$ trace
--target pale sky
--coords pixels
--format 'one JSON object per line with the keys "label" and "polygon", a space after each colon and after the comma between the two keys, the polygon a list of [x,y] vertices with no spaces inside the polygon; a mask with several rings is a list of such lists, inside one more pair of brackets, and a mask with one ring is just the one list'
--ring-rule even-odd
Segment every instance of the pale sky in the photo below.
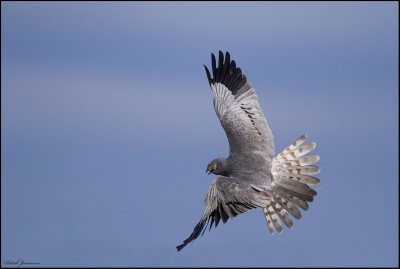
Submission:
{"label": "pale sky", "polygon": [[[398,2],[381,2],[155,2],[1,2],[1,262],[22,259],[45,266],[176,266],[180,267],[203,266],[293,267],[326,266],[334,267],[347,266],[398,267],[398,142],[399,138],[398,97]],[[256,90],[260,105],[275,138],[275,152],[279,152],[305,132],[317,145],[315,153],[321,155],[318,194],[300,221],[294,220],[293,230],[284,229],[283,235],[270,235],[261,209],[252,210],[206,233],[178,253],[175,248],[190,234],[204,212],[203,199],[214,176],[205,174],[206,165],[216,157],[228,155],[228,142],[212,106],[212,96],[203,67],[211,64],[210,52],[228,51]]]}

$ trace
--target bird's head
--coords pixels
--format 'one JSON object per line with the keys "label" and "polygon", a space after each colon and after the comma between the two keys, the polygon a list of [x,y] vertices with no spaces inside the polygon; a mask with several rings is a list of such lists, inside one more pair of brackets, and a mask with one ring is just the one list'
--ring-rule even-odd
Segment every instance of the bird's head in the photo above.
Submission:
{"label": "bird's head", "polygon": [[206,171],[208,174],[212,173],[216,175],[220,175],[224,174],[224,167],[226,159],[222,158],[216,158],[208,164]]}

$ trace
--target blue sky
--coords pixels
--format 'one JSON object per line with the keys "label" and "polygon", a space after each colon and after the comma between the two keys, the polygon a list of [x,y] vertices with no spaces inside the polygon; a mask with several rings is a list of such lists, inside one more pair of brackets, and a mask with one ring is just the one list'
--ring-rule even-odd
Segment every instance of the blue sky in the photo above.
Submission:
{"label": "blue sky", "polygon": [[[398,2],[166,2],[1,2],[1,262],[21,259],[50,266],[398,266],[398,138],[398,85]],[[258,93],[260,104],[275,138],[276,154],[304,132],[317,144],[316,152],[321,156],[318,195],[300,221],[295,220],[293,230],[284,229],[283,235],[270,236],[261,209],[253,210],[207,233],[178,253],[175,248],[189,235],[203,213],[203,198],[214,177],[205,175],[206,164],[217,156],[228,156],[228,142],[212,107],[212,96],[202,64],[210,65],[210,53],[228,50]]]}

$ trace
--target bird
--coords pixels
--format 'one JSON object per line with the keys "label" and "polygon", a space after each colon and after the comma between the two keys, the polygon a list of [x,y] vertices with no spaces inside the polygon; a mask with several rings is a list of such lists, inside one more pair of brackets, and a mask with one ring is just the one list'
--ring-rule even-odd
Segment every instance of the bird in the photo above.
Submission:
{"label": "bird", "polygon": [[228,139],[229,145],[229,154],[228,158],[220,157],[213,160],[207,165],[206,173],[216,175],[207,192],[204,199],[205,208],[201,218],[188,238],[175,248],[180,251],[187,245],[213,226],[217,227],[220,221],[226,223],[229,219],[233,220],[236,216],[256,208],[261,208],[266,220],[269,232],[273,235],[276,230],[280,235],[283,231],[282,221],[291,230],[293,226],[292,216],[297,220],[301,219],[300,208],[306,212],[309,208],[308,202],[312,202],[317,193],[312,187],[320,183],[319,178],[312,176],[320,172],[320,168],[314,164],[321,158],[316,154],[308,154],[316,148],[316,142],[310,142],[303,144],[308,137],[305,133],[275,156],[273,135],[259,104],[256,92],[242,71],[230,57],[230,53],[226,51],[225,56],[219,49],[218,67],[215,55],[211,52],[211,71],[203,64],[213,96],[213,106]]}

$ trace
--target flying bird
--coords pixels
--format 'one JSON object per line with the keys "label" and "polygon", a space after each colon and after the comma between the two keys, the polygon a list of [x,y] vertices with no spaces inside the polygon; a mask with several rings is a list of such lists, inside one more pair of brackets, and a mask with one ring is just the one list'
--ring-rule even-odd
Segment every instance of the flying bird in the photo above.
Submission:
{"label": "flying bird", "polygon": [[204,233],[209,225],[209,231],[214,223],[216,228],[220,221],[224,223],[240,214],[255,208],[261,208],[266,219],[268,229],[272,235],[277,231],[281,235],[283,228],[281,221],[289,228],[293,227],[291,216],[297,219],[301,218],[300,208],[306,211],[309,207],[308,202],[312,202],[317,192],[309,186],[317,186],[321,181],[312,175],[320,173],[320,168],[314,165],[319,159],[319,155],[313,154],[305,155],[315,149],[316,143],[310,142],[303,145],[307,137],[305,133],[273,158],[274,152],[274,145],[273,136],[266,119],[261,110],[256,92],[233,59],[231,62],[229,51],[224,55],[220,50],[217,67],[215,55],[211,54],[212,63],[211,67],[212,77],[208,68],[204,65],[209,84],[214,97],[213,101],[214,109],[227,136],[229,144],[229,154],[228,158],[219,157],[210,162],[205,171],[217,175],[209,188],[204,200],[205,210],[200,220],[189,237],[180,245],[176,247],[178,251],[182,250],[186,245]]}

